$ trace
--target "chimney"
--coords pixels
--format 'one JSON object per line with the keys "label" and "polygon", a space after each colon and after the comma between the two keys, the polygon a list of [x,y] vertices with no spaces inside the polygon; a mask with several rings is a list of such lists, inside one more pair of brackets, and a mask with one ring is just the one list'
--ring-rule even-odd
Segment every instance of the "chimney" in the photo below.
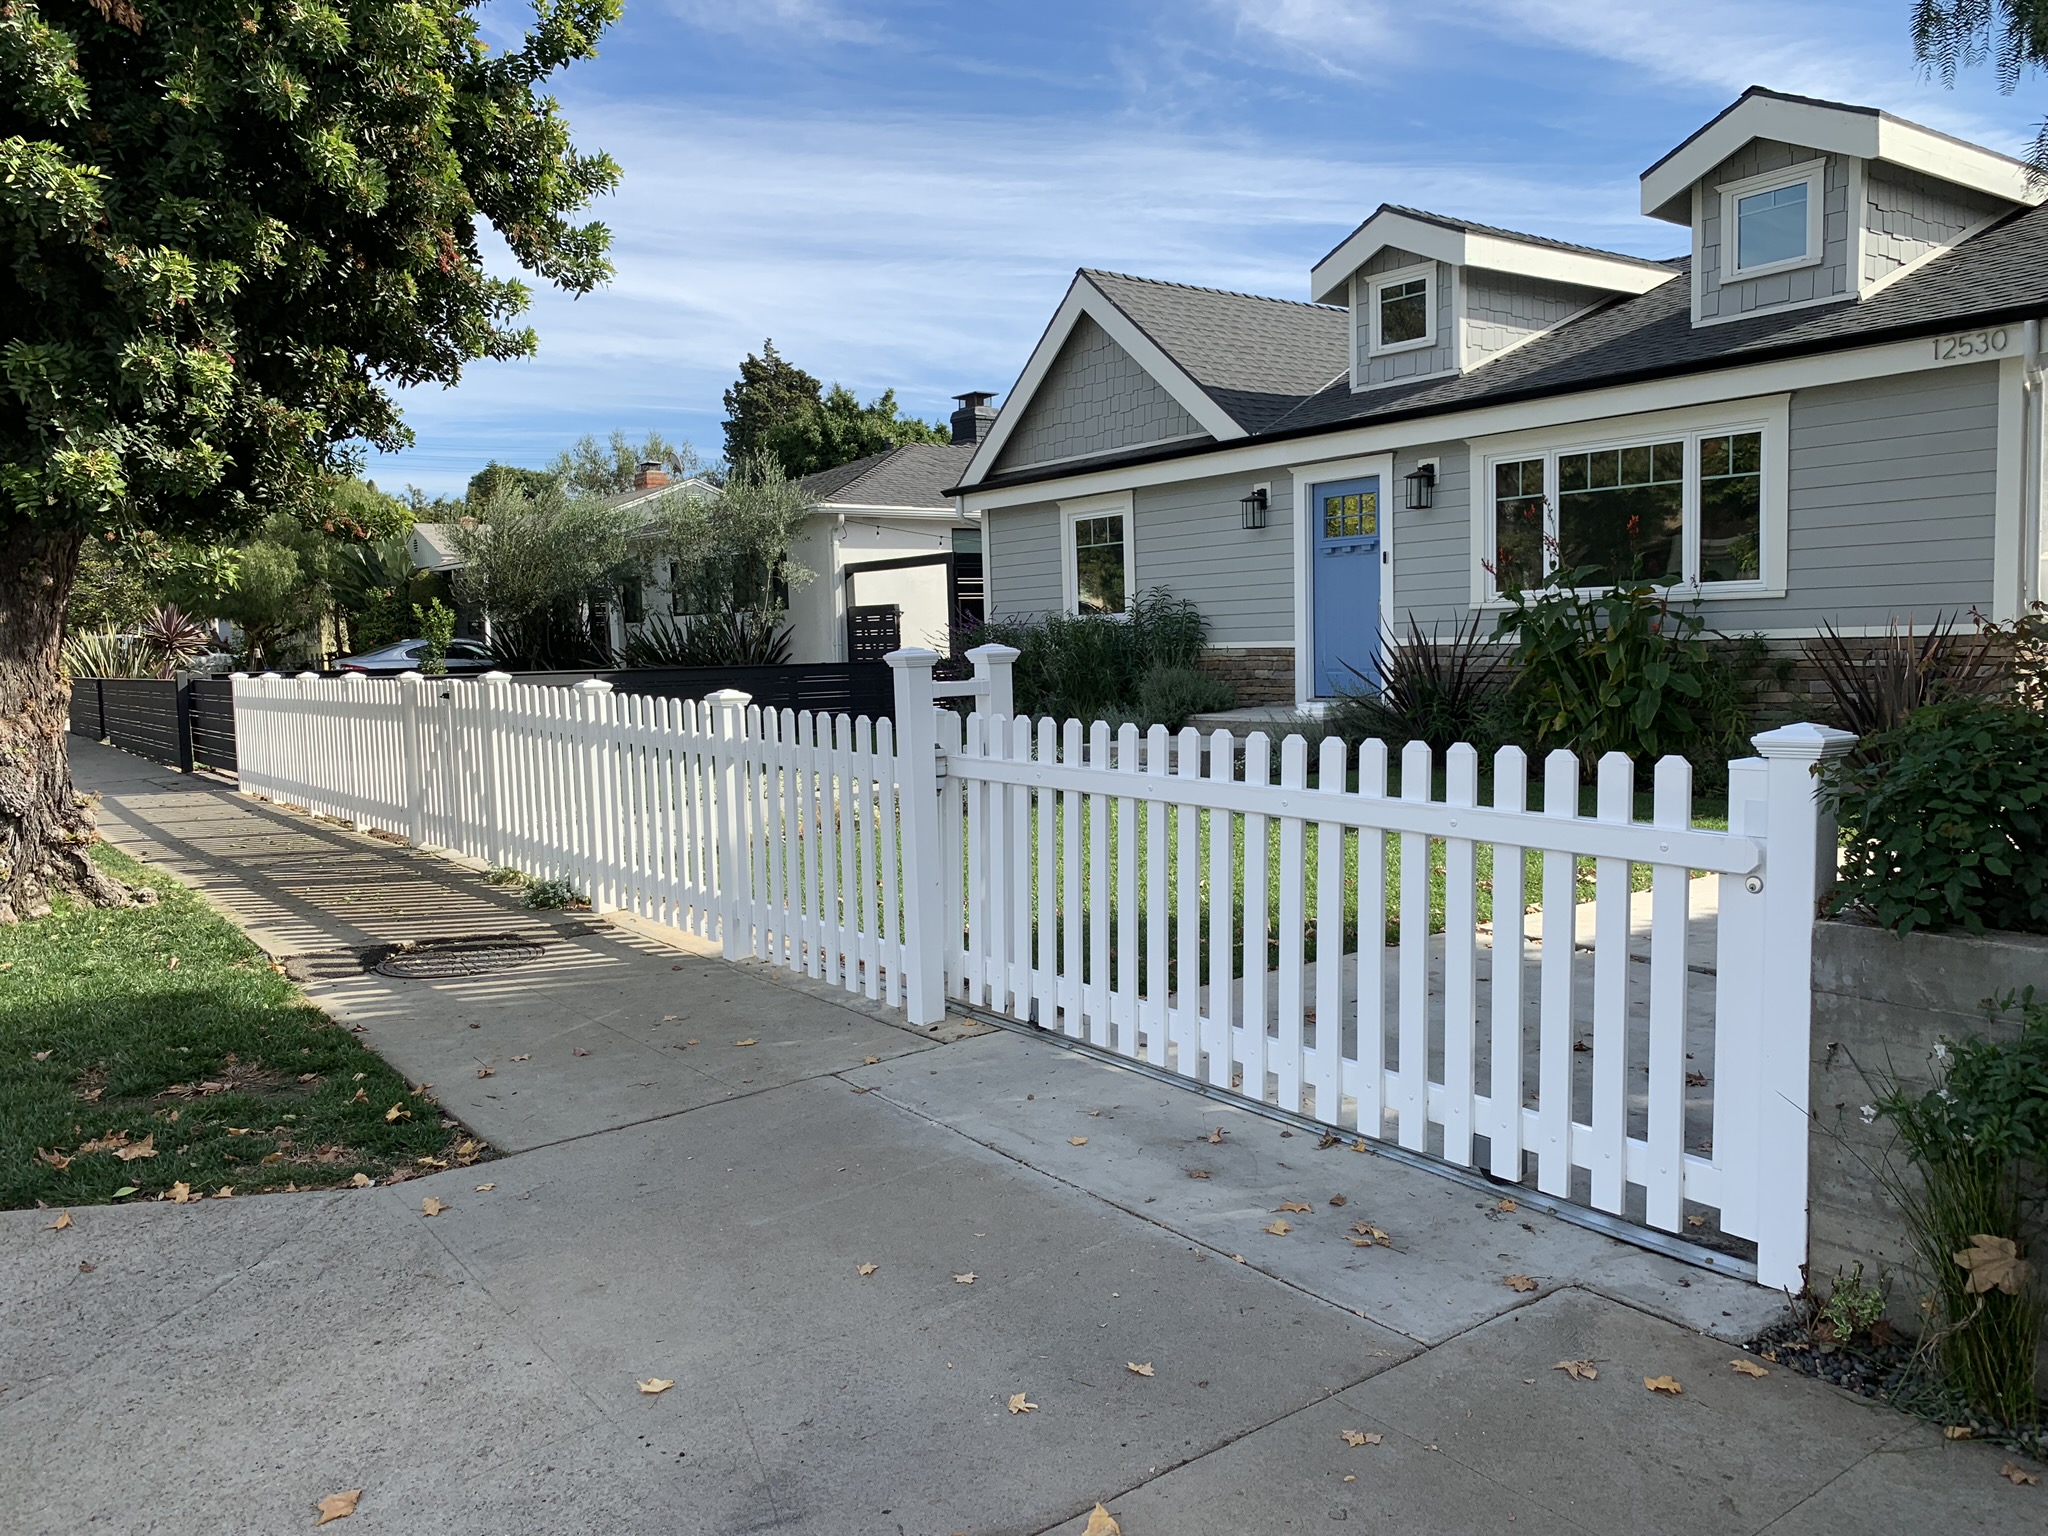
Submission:
{"label": "chimney", "polygon": [[634,490],[645,490],[667,486],[670,482],[670,477],[661,463],[656,461],[647,461],[638,465],[634,479]]}
{"label": "chimney", "polygon": [[988,404],[994,397],[992,393],[972,391],[954,397],[961,404],[950,417],[952,440],[955,445],[978,443],[983,440],[996,418],[996,411]]}

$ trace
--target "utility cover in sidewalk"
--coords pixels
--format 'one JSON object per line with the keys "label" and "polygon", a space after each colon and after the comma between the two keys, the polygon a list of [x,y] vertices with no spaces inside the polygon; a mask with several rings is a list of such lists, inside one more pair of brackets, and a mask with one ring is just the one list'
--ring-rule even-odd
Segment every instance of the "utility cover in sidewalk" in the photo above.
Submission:
{"label": "utility cover in sidewalk", "polygon": [[481,935],[411,941],[391,949],[371,965],[376,972],[401,979],[440,979],[487,974],[539,959],[545,953],[540,945],[512,935]]}

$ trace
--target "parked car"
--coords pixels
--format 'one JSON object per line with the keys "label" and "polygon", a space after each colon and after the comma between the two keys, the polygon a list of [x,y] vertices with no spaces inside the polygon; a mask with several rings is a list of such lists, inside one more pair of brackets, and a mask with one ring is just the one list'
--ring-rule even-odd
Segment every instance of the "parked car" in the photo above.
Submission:
{"label": "parked car", "polygon": [[[336,664],[341,672],[390,677],[421,669],[421,661],[429,642],[415,637],[360,655],[342,658]],[[454,639],[449,644],[445,660],[446,673],[450,675],[475,675],[490,671],[497,666],[496,659],[484,645],[474,640]]]}

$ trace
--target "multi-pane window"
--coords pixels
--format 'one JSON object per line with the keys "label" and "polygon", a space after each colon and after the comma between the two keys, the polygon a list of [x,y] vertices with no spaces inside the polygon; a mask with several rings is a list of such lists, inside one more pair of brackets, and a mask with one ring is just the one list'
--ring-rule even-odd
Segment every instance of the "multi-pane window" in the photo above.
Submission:
{"label": "multi-pane window", "polygon": [[1377,497],[1374,492],[1331,495],[1323,498],[1324,536],[1331,539],[1372,537],[1378,534]]}
{"label": "multi-pane window", "polygon": [[1793,184],[1736,198],[1736,270],[1743,271],[1799,260],[1808,255],[1809,211],[1809,182],[1802,180]]}
{"label": "multi-pane window", "polygon": [[1429,283],[1427,277],[1419,276],[1405,281],[1386,284],[1377,290],[1378,323],[1378,347],[1385,348],[1423,340],[1429,333],[1428,297]]}
{"label": "multi-pane window", "polygon": [[1491,462],[1491,546],[1487,559],[1494,590],[1503,595],[1570,579],[1587,588],[1634,580],[1695,585],[1758,582],[1762,575],[1762,433],[1752,430],[1663,437],[1642,442],[1561,451]]}
{"label": "multi-pane window", "polygon": [[1077,518],[1073,525],[1075,590],[1078,611],[1083,614],[1109,615],[1126,612],[1126,565],[1124,519],[1122,513]]}
{"label": "multi-pane window", "polygon": [[1700,438],[1699,505],[1699,581],[1754,581],[1760,579],[1762,506],[1761,477],[1762,437],[1757,431]]}

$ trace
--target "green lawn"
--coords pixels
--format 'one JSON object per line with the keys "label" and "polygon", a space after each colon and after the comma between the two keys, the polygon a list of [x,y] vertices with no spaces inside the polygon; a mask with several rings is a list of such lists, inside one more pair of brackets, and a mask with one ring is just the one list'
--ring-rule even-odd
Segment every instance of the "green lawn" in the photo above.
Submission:
{"label": "green lawn", "polygon": [[160,892],[155,907],[99,910],[64,903],[48,918],[0,930],[0,1209],[160,1198],[184,1184],[192,1197],[349,1184],[357,1173],[375,1179],[479,1157],[485,1150],[345,1029],[327,1020],[255,946],[189,889],[105,846],[92,854],[110,873]]}

